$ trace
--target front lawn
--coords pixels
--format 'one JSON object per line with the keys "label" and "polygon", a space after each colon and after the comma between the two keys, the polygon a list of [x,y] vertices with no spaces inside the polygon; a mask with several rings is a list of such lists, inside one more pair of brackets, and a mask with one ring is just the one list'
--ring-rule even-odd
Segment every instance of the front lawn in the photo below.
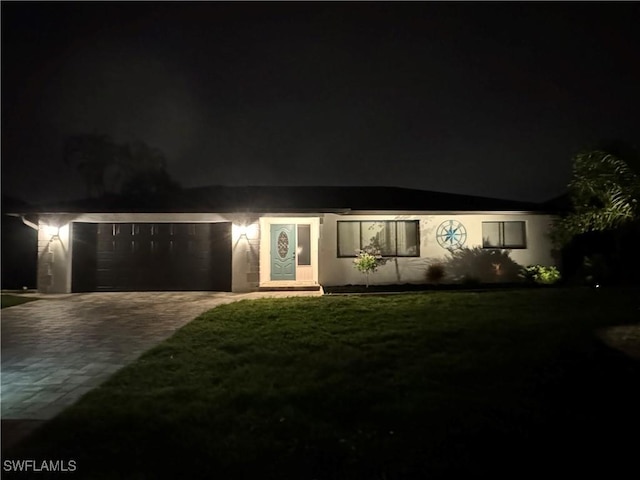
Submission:
{"label": "front lawn", "polygon": [[25,297],[7,294],[0,294],[1,307],[2,309],[29,302],[34,301],[39,299],[37,298],[29,297]]}
{"label": "front lawn", "polygon": [[407,295],[298,298],[250,301],[221,306],[199,317],[48,424],[5,458],[74,459],[78,467],[73,478],[349,479],[517,478],[598,474],[613,478],[635,462],[638,419],[640,364],[604,346],[593,333],[597,327],[638,321],[639,290],[540,289],[493,292],[435,292]]}

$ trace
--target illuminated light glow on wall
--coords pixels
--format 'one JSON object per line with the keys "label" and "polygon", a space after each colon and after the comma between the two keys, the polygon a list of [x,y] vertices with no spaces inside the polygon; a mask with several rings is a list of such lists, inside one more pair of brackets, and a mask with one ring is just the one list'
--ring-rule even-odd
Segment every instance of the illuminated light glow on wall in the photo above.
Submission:
{"label": "illuminated light glow on wall", "polygon": [[45,234],[52,238],[57,237],[59,237],[60,231],[60,227],[48,225],[47,224],[44,228]]}
{"label": "illuminated light glow on wall", "polygon": [[257,238],[258,232],[258,228],[257,224],[248,224],[250,225],[242,224],[233,224],[232,235],[234,242],[240,239],[253,239]]}

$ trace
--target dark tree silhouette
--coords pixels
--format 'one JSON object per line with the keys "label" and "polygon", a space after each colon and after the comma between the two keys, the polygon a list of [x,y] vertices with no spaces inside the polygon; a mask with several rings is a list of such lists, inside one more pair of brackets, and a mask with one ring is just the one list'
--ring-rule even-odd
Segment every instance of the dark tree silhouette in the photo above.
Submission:
{"label": "dark tree silhouette", "polygon": [[107,170],[117,168],[118,147],[110,136],[102,134],[80,134],[69,137],[66,141],[63,148],[64,163],[78,171],[85,184],[88,197],[103,196],[107,191]]}
{"label": "dark tree silhouette", "polygon": [[121,146],[119,155],[121,164],[126,176],[120,187],[120,193],[129,196],[137,196],[150,194],[169,193],[179,188],[179,184],[171,178],[166,169],[166,158],[160,150],[149,146],[142,142],[138,141]]}
{"label": "dark tree silhouette", "polygon": [[118,144],[110,136],[101,134],[80,134],[68,138],[64,147],[64,160],[67,165],[76,169],[83,179],[89,197],[99,197],[109,194],[118,194],[128,196],[137,196],[170,192],[180,188],[179,184],[171,178],[166,169],[167,159],[160,150],[140,141]]}

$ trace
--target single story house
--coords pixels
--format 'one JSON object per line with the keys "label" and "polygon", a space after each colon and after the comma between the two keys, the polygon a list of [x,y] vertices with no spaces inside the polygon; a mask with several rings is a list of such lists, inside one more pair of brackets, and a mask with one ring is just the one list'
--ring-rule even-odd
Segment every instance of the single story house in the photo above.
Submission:
{"label": "single story house", "polygon": [[295,288],[315,289],[324,286],[364,284],[364,277],[352,264],[358,250],[373,244],[387,261],[370,279],[372,284],[423,283],[427,281],[427,267],[435,262],[444,266],[445,281],[458,282],[469,278],[481,281],[513,281],[520,266],[532,264],[552,265],[556,263],[548,233],[553,216],[536,204],[392,187],[231,187],[214,186],[181,190],[176,193],[135,198],[110,197],[28,208],[13,213],[38,231],[38,291],[45,292],[208,290],[241,292],[262,289]]}

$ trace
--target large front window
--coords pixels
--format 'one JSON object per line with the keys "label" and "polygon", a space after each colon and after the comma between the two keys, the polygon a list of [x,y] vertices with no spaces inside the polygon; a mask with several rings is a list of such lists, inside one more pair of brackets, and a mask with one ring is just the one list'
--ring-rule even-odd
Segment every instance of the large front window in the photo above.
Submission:
{"label": "large front window", "polygon": [[351,257],[356,256],[358,250],[371,246],[378,248],[384,257],[419,257],[419,221],[338,221],[338,257]]}

